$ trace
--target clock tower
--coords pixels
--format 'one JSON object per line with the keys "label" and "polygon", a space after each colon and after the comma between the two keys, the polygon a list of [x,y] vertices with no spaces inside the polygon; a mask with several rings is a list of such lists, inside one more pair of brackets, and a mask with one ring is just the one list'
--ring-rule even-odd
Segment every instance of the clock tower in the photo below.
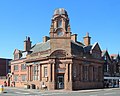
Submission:
{"label": "clock tower", "polygon": [[53,15],[51,24],[50,33],[50,38],[51,52],[54,52],[56,50],[64,50],[68,53],[71,53],[71,34],[69,20],[68,15],[66,10],[62,8],[59,8],[54,11],[54,15]]}

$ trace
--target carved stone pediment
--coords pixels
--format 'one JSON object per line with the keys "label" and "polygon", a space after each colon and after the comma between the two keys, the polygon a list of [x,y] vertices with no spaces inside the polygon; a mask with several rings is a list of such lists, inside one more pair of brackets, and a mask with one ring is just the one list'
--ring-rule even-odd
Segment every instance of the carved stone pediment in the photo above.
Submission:
{"label": "carved stone pediment", "polygon": [[51,53],[53,54],[49,55],[52,57],[66,57],[66,53],[67,54],[65,50],[57,50]]}

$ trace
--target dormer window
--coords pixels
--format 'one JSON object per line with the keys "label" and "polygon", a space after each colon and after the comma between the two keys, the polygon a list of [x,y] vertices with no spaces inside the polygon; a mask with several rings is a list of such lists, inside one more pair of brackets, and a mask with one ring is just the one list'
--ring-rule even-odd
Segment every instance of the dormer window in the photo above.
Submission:
{"label": "dormer window", "polygon": [[58,28],[62,27],[62,20],[59,20],[58,23]]}
{"label": "dormer window", "polygon": [[14,60],[20,59],[22,56],[22,54],[20,53],[15,53],[14,56]]}
{"label": "dormer window", "polygon": [[14,57],[15,61],[17,59],[19,59],[19,58],[18,54],[15,54]]}

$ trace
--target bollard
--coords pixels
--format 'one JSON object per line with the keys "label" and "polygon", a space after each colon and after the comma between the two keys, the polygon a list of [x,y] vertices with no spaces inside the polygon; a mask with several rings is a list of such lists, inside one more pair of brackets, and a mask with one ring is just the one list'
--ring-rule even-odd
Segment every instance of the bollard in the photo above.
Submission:
{"label": "bollard", "polygon": [[1,94],[4,90],[4,89],[3,85],[0,85],[0,92]]}

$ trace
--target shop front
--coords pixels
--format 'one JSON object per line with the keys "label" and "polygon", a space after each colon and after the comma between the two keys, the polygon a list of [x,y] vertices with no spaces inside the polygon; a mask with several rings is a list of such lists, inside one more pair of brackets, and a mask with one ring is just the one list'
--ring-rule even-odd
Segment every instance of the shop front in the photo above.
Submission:
{"label": "shop front", "polygon": [[120,80],[120,77],[104,77],[104,87],[107,88],[115,88],[120,87],[120,82],[119,84]]}

